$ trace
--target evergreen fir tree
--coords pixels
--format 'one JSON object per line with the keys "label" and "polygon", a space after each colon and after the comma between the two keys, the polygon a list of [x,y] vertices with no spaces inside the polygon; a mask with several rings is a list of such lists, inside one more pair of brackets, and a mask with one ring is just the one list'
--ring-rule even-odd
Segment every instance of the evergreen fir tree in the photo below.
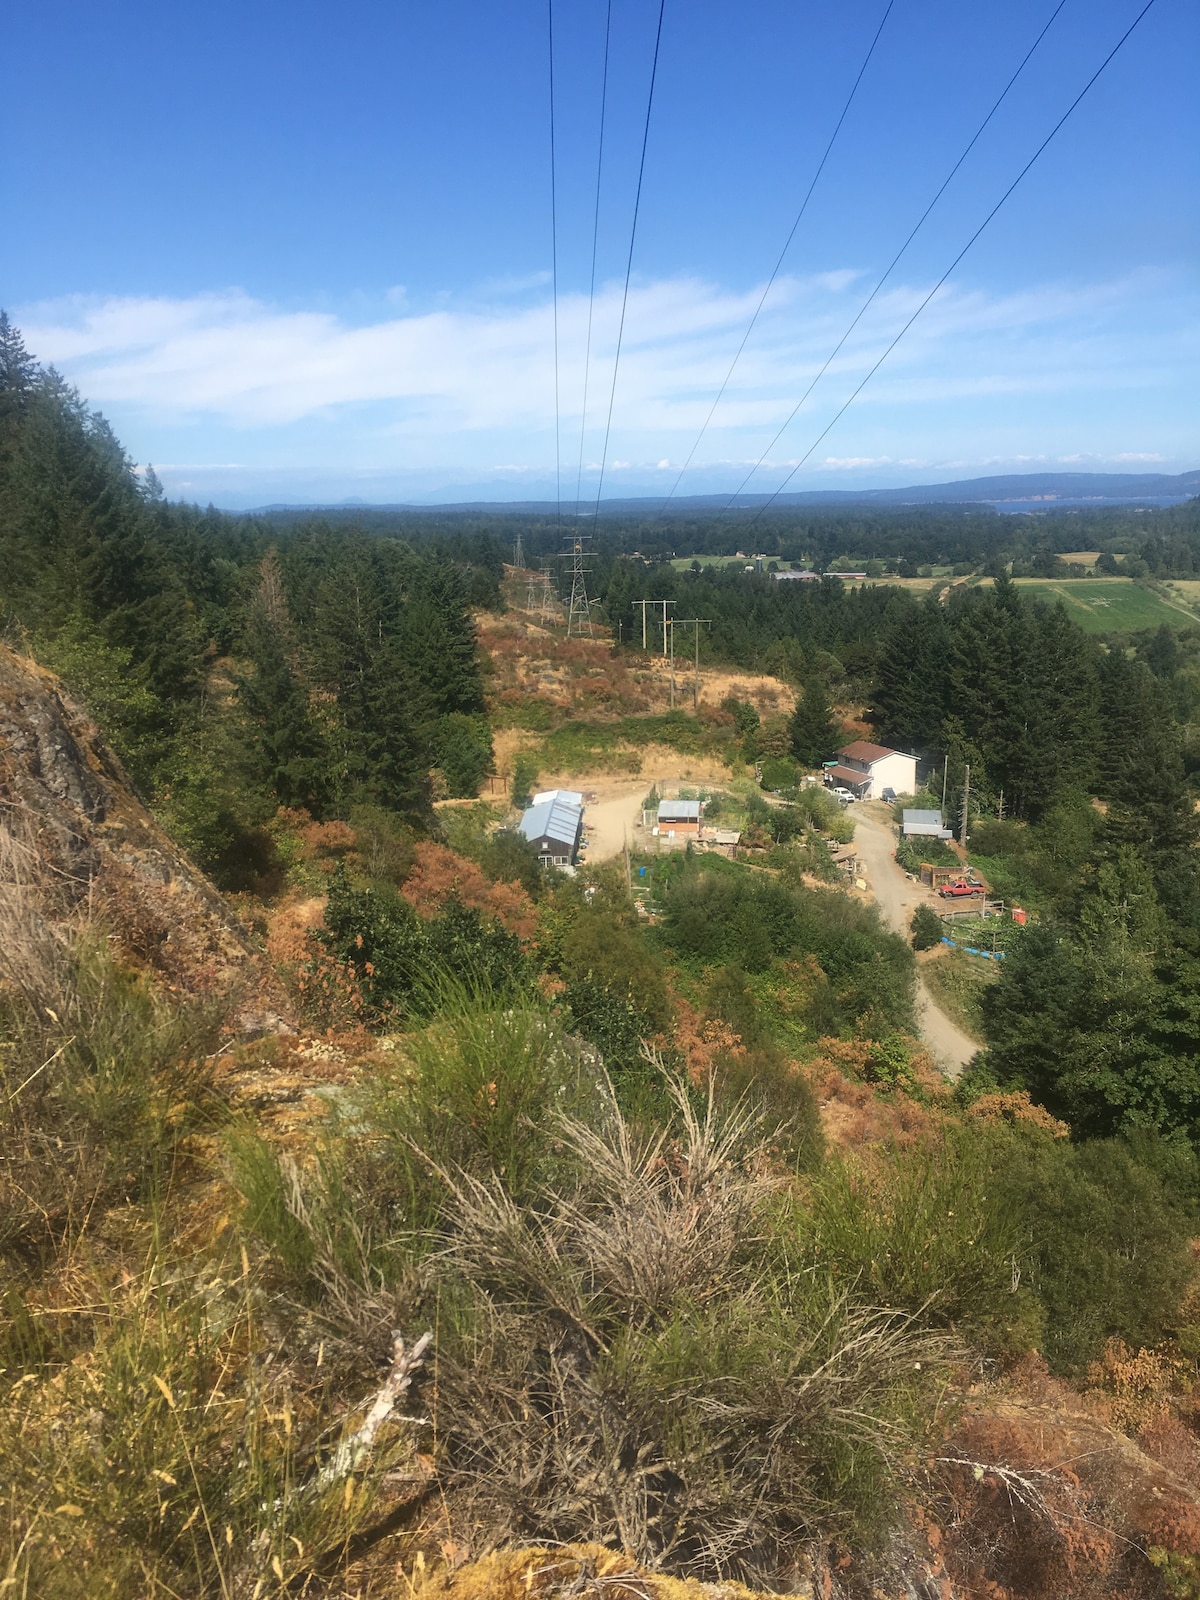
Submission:
{"label": "evergreen fir tree", "polygon": [[832,756],[837,746],[840,730],[832,714],[827,691],[819,678],[811,677],[803,685],[789,724],[790,748],[796,760],[806,767],[816,767]]}

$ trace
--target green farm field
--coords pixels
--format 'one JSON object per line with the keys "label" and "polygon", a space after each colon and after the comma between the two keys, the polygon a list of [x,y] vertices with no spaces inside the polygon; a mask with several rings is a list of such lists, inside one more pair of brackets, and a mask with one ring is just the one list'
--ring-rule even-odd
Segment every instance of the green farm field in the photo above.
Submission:
{"label": "green farm field", "polygon": [[670,564],[675,568],[681,570],[690,569],[694,562],[702,566],[724,567],[731,566],[740,568],[753,564],[753,557],[745,557],[702,554],[674,557]]}
{"label": "green farm field", "polygon": [[1051,601],[1061,599],[1071,617],[1086,631],[1101,634],[1155,628],[1165,622],[1175,627],[1183,625],[1188,615],[1184,606],[1170,604],[1137,584],[1132,579],[1111,578],[1107,579],[1067,579],[1063,580],[1019,579],[1015,581],[1022,593]]}

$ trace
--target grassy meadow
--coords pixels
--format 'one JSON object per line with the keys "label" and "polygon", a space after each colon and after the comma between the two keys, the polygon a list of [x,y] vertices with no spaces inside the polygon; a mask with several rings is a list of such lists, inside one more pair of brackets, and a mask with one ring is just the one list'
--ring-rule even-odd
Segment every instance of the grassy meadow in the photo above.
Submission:
{"label": "grassy meadow", "polygon": [[1071,618],[1085,631],[1099,634],[1130,632],[1157,627],[1164,622],[1178,628],[1184,616],[1182,609],[1168,603],[1130,579],[1119,578],[1054,580],[1034,579],[1017,579],[1017,585],[1023,594],[1050,601],[1061,598]]}

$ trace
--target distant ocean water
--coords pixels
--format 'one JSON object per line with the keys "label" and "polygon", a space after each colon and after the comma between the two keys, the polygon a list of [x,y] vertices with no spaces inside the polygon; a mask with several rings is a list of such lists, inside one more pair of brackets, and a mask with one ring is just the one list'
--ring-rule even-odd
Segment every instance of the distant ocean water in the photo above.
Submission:
{"label": "distant ocean water", "polygon": [[1000,514],[1015,514],[1075,508],[1095,509],[1126,506],[1133,507],[1166,507],[1182,503],[1190,497],[1183,495],[1148,495],[1135,497],[1090,496],[1077,498],[1044,496],[1021,499],[992,500],[987,502]]}

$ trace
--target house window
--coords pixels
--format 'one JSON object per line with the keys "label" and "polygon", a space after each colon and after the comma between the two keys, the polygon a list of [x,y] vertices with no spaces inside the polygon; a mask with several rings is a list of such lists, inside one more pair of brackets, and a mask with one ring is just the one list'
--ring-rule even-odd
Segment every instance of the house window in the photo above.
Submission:
{"label": "house window", "polygon": [[565,856],[555,856],[553,859],[555,866],[564,866],[568,865],[568,858]]}

